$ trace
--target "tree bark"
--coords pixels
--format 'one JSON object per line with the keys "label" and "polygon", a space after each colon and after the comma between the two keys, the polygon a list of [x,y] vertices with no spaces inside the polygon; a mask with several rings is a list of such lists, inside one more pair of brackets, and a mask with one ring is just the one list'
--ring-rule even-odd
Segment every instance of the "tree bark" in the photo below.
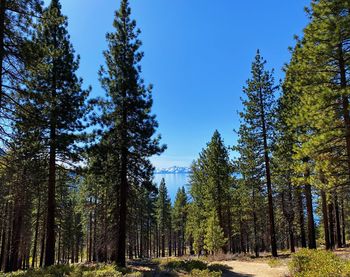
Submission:
{"label": "tree bark", "polygon": [[342,222],[342,233],[343,245],[346,246],[346,229],[345,216],[344,199],[342,195],[341,206]]}
{"label": "tree bark", "polygon": [[334,205],[335,209],[336,227],[336,231],[337,243],[337,247],[340,248],[342,247],[342,243],[341,228],[340,217],[339,206],[337,192],[335,192],[334,195]]}
{"label": "tree bark", "polygon": [[316,244],[315,227],[313,211],[312,198],[311,186],[310,184],[306,184],[305,187],[305,195],[306,201],[308,228],[308,247],[311,249],[316,249]]}
{"label": "tree bark", "polygon": [[[127,107],[123,106],[121,130],[121,159],[120,182],[120,189],[119,198],[120,204],[119,209],[119,224],[117,256],[117,265],[121,267],[125,267],[126,265],[125,253],[126,245],[126,224],[127,214],[128,184],[127,176],[128,164],[128,159],[127,154],[128,156],[127,141],[127,125],[126,127],[127,119],[127,115],[126,108]],[[126,91],[123,91],[123,98],[126,98]]]}
{"label": "tree bark", "polygon": [[55,202],[56,170],[56,128],[55,124],[51,123],[52,125],[50,131],[50,143],[49,166],[49,176],[48,189],[47,212],[46,235],[46,240],[45,261],[45,266],[49,266],[54,264],[55,260],[55,209],[56,205]]}
{"label": "tree bark", "polygon": [[323,219],[324,231],[325,241],[325,245],[327,250],[331,248],[330,244],[329,233],[329,228],[328,230],[329,224],[327,208],[327,203],[326,194],[324,190],[321,190],[322,209]]}
{"label": "tree bark", "polygon": [[34,235],[33,248],[32,261],[31,266],[33,269],[36,265],[37,259],[37,246],[39,227],[40,216],[41,204],[41,198],[40,193],[38,197],[38,202],[36,218]]}
{"label": "tree bark", "polygon": [[90,204],[89,221],[89,234],[88,232],[89,239],[88,262],[91,262],[92,260],[93,243],[93,233],[92,228],[93,230],[92,215],[91,207],[92,205],[92,200],[91,197],[89,202]]}
{"label": "tree bark", "polygon": [[271,253],[273,257],[278,257],[277,251],[277,247],[275,227],[274,209],[273,204],[272,185],[271,181],[270,162],[269,151],[267,139],[267,128],[265,118],[265,110],[263,100],[262,92],[260,87],[259,93],[260,105],[260,110],[261,116],[263,145],[265,166],[266,182],[268,197],[268,210],[270,226]]}
{"label": "tree bark", "polygon": [[333,249],[334,249],[335,244],[334,227],[334,222],[333,207],[333,203],[332,201],[328,204],[329,220],[329,226],[330,244],[330,248]]}
{"label": "tree bark", "polygon": [[16,202],[14,212],[14,216],[12,220],[13,224],[12,230],[12,238],[10,255],[9,260],[10,258],[9,269],[11,271],[16,271],[20,269],[19,256],[19,252],[21,237],[22,226],[23,220],[23,204],[19,202],[23,200],[24,199],[17,199]]}
{"label": "tree bark", "polygon": [[45,245],[46,231],[46,222],[44,219],[42,231],[41,244],[40,259],[39,266],[42,267],[43,267],[44,263]]}
{"label": "tree bark", "polygon": [[5,259],[7,254],[6,251],[7,240],[5,239],[7,238],[9,225],[8,224],[8,219],[10,216],[10,204],[7,202],[6,204],[4,220],[3,224],[2,237],[1,243],[0,260],[0,270],[4,270],[5,268],[4,263],[5,265]]}
{"label": "tree bark", "polygon": [[299,188],[297,188],[296,191],[297,205],[299,216],[300,235],[301,243],[302,248],[306,248],[306,242],[305,225],[304,210],[303,197],[301,192]]}

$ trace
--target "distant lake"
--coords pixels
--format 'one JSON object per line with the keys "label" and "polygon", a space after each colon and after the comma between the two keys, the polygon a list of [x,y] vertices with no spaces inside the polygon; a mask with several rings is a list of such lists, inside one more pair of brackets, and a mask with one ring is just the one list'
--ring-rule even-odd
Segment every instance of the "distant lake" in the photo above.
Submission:
{"label": "distant lake", "polygon": [[187,173],[179,173],[177,174],[155,174],[154,176],[154,180],[157,184],[159,186],[161,179],[164,178],[168,191],[170,197],[172,201],[173,202],[174,202],[178,188],[180,188],[184,186],[187,192],[188,188],[187,186],[189,179],[189,174]]}

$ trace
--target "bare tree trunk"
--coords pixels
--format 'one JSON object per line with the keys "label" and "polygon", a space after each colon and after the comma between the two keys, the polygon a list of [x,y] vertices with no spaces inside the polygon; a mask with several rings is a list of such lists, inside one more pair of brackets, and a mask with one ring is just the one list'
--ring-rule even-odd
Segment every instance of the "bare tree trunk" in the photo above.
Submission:
{"label": "bare tree trunk", "polygon": [[40,261],[39,266],[42,267],[43,267],[44,263],[45,248],[45,244],[46,232],[45,233],[46,227],[46,222],[44,219],[42,231],[41,246],[40,257]]}
{"label": "bare tree trunk", "polygon": [[32,262],[31,267],[34,268],[37,262],[37,244],[39,228],[40,215],[41,205],[41,197],[39,193],[38,200],[37,212],[36,216],[35,229],[34,236],[33,247]]}
{"label": "bare tree trunk", "polygon": [[296,189],[297,201],[299,217],[300,232],[301,240],[301,244],[302,248],[306,248],[306,240],[305,227],[304,210],[303,197],[301,192],[300,189]]}
{"label": "bare tree trunk", "polygon": [[333,203],[332,201],[328,204],[329,218],[329,226],[330,244],[330,248],[333,249],[334,249],[335,245],[334,226],[334,221],[333,208]]}
{"label": "bare tree trunk", "polygon": [[16,200],[16,202],[14,212],[14,216],[12,222],[13,222],[12,233],[12,238],[10,255],[9,260],[10,258],[9,269],[11,271],[16,271],[21,268],[20,267],[19,258],[19,253],[21,237],[22,228],[23,220],[23,203],[18,203],[24,199],[19,199],[21,200]]}
{"label": "bare tree trunk", "polygon": [[[307,216],[308,228],[308,247],[311,249],[316,249],[316,244],[315,227],[313,210],[312,195],[311,185],[307,182],[304,187],[306,203]],[[305,158],[303,162],[306,164],[306,170],[304,174],[304,179],[308,179],[310,175],[310,170],[307,164],[309,160],[308,158]]]}
{"label": "bare tree trunk", "polygon": [[122,131],[123,143],[121,152],[121,156],[120,187],[120,195],[119,199],[120,203],[119,208],[119,226],[117,250],[117,258],[116,262],[118,266],[122,267],[126,267],[125,251],[126,247],[126,224],[128,209],[127,210],[128,189],[128,185],[127,174],[128,164],[127,166],[128,160],[127,153],[128,151],[126,147],[126,136],[127,138],[126,131],[127,133],[126,126],[126,111],[123,111],[123,118]]}
{"label": "bare tree trunk", "polygon": [[342,233],[343,245],[346,246],[346,229],[345,216],[344,199],[342,195],[341,202],[341,206],[342,222]]}
{"label": "bare tree trunk", "polygon": [[95,263],[97,260],[96,252],[97,236],[97,198],[95,195],[94,208],[94,226],[93,244],[93,257],[92,259]]}
{"label": "bare tree trunk", "polygon": [[47,212],[46,235],[46,239],[45,262],[45,266],[49,266],[55,264],[55,216],[56,202],[55,198],[56,182],[56,119],[53,113],[51,120],[50,134],[49,167],[48,197],[47,200]]}
{"label": "bare tree trunk", "polygon": [[[91,262],[92,260],[93,243],[93,228],[92,215],[92,211],[90,210],[89,217],[89,246],[88,257],[88,261]],[[92,199],[90,197],[90,208],[91,208],[92,203]]]}
{"label": "bare tree trunk", "polygon": [[168,244],[168,256],[172,256],[172,237],[171,222],[169,225],[169,229]]}
{"label": "bare tree trunk", "polygon": [[262,134],[264,151],[265,169],[266,181],[268,200],[268,210],[270,227],[269,229],[270,233],[271,251],[273,257],[278,257],[277,251],[277,247],[275,227],[274,209],[273,204],[273,196],[271,179],[270,164],[269,150],[268,146],[267,137],[267,128],[265,118],[265,109],[262,96],[262,92],[260,88],[259,94],[260,102],[260,109],[262,126]]}
{"label": "bare tree trunk", "polygon": [[327,250],[331,248],[330,246],[329,233],[329,225],[327,207],[327,203],[326,194],[324,190],[321,190],[322,209],[323,219],[324,230],[325,240],[325,245]]}
{"label": "bare tree trunk", "polygon": [[7,232],[6,232],[8,227],[7,223],[7,219],[9,215],[9,204],[10,203],[6,202],[4,212],[5,210],[4,218],[3,216],[2,231],[1,240],[0,259],[0,270],[3,270],[3,263],[5,255],[6,245],[6,238]]}
{"label": "bare tree trunk", "polygon": [[334,205],[335,209],[336,227],[336,231],[337,243],[337,247],[340,248],[342,247],[342,243],[341,228],[340,218],[339,205],[337,193],[336,191],[334,194]]}

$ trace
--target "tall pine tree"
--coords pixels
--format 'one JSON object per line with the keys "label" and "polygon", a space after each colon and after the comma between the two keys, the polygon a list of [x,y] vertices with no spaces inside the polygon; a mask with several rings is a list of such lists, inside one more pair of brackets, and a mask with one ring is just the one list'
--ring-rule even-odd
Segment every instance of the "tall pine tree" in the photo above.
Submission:
{"label": "tall pine tree", "polygon": [[[159,191],[156,204],[156,211],[158,227],[158,230],[160,242],[161,254],[162,257],[165,257],[166,242],[166,238],[168,237],[168,241],[171,233],[171,204],[164,179],[162,179],[159,186]],[[168,251],[172,251],[169,248]]]}
{"label": "tall pine tree", "polygon": [[255,140],[258,144],[255,152],[264,159],[259,159],[261,163],[258,167],[263,171],[267,190],[268,204],[268,210],[270,225],[271,252],[275,258],[277,255],[277,248],[274,213],[270,163],[271,155],[271,146],[273,139],[273,134],[275,110],[275,93],[277,88],[275,85],[272,73],[265,69],[265,62],[258,51],[252,66],[251,72],[252,76],[247,82],[244,92],[247,98],[243,100],[244,110],[240,115],[246,128],[248,135],[251,140]]}
{"label": "tall pine tree", "polygon": [[125,247],[128,207],[127,207],[130,185],[142,185],[144,181],[148,181],[153,169],[148,157],[163,152],[165,147],[159,145],[160,136],[154,136],[158,125],[154,115],[151,114],[152,102],[152,86],[145,87],[144,82],[140,75],[141,71],[140,63],[144,54],[140,51],[141,41],[137,38],[140,32],[136,27],[136,22],[130,19],[131,11],[127,0],[122,0],[120,8],[116,13],[114,23],[115,32],[107,34],[108,50],[104,52],[107,67],[101,69],[101,83],[108,96],[106,108],[101,120],[106,126],[112,138],[110,148],[114,155],[118,157],[119,162],[118,177],[115,183],[119,191],[118,220],[119,224],[116,261],[119,266],[125,266]]}
{"label": "tall pine tree", "polygon": [[229,246],[227,243],[231,237],[231,214],[230,210],[231,200],[231,188],[233,184],[232,172],[233,168],[228,155],[228,150],[223,141],[219,132],[215,131],[210,142],[207,144],[207,148],[202,151],[199,158],[192,166],[192,173],[190,177],[190,192],[193,202],[189,210],[189,219],[191,222],[188,228],[189,235],[193,238],[196,245],[196,252],[199,253],[203,248],[203,242],[206,231],[207,221],[213,214],[213,210],[217,215],[219,224],[224,233],[224,237],[227,238],[221,248],[225,252],[229,250]]}
{"label": "tall pine tree", "polygon": [[37,48],[38,55],[36,60],[27,66],[26,86],[38,120],[31,122],[42,130],[43,135],[41,139],[48,150],[48,179],[47,202],[46,240],[45,263],[46,267],[55,263],[55,228],[56,206],[55,202],[56,188],[56,170],[58,162],[62,163],[75,161],[77,159],[76,144],[80,138],[79,133],[84,127],[82,120],[87,111],[85,101],[88,95],[89,91],[82,89],[82,80],[75,75],[79,65],[79,58],[75,57],[73,46],[71,45],[67,28],[67,18],[61,14],[61,6],[58,0],[53,0],[45,10],[36,27],[33,39],[33,47]]}

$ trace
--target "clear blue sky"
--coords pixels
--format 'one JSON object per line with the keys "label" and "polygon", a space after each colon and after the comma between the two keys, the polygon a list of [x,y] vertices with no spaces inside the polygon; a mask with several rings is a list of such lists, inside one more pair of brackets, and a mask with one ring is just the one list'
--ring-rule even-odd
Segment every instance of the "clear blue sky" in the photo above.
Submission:
{"label": "clear blue sky", "polygon": [[[237,111],[241,109],[240,99],[243,85],[250,74],[250,66],[258,47],[268,62],[268,67],[276,69],[276,79],[283,78],[281,68],[290,58],[288,46],[294,45],[293,35],[301,33],[307,22],[304,7],[309,4],[310,0],[222,0],[218,1],[200,0],[130,0],[133,16],[142,32],[141,37],[145,54],[143,62],[143,76],[146,82],[154,84],[154,110],[160,125],[159,131],[169,148],[162,156],[151,159],[156,167],[181,166],[188,166],[210,139],[215,129],[219,130],[227,145],[233,145],[237,139],[232,129],[238,129],[239,123]],[[104,62],[102,52],[106,48],[105,33],[112,30],[113,13],[119,6],[119,0],[61,0],[64,14],[68,16],[71,39],[77,53],[81,54],[81,66],[78,74],[84,78],[84,83],[93,87],[93,96],[105,94],[99,85],[97,73],[99,66]]]}

